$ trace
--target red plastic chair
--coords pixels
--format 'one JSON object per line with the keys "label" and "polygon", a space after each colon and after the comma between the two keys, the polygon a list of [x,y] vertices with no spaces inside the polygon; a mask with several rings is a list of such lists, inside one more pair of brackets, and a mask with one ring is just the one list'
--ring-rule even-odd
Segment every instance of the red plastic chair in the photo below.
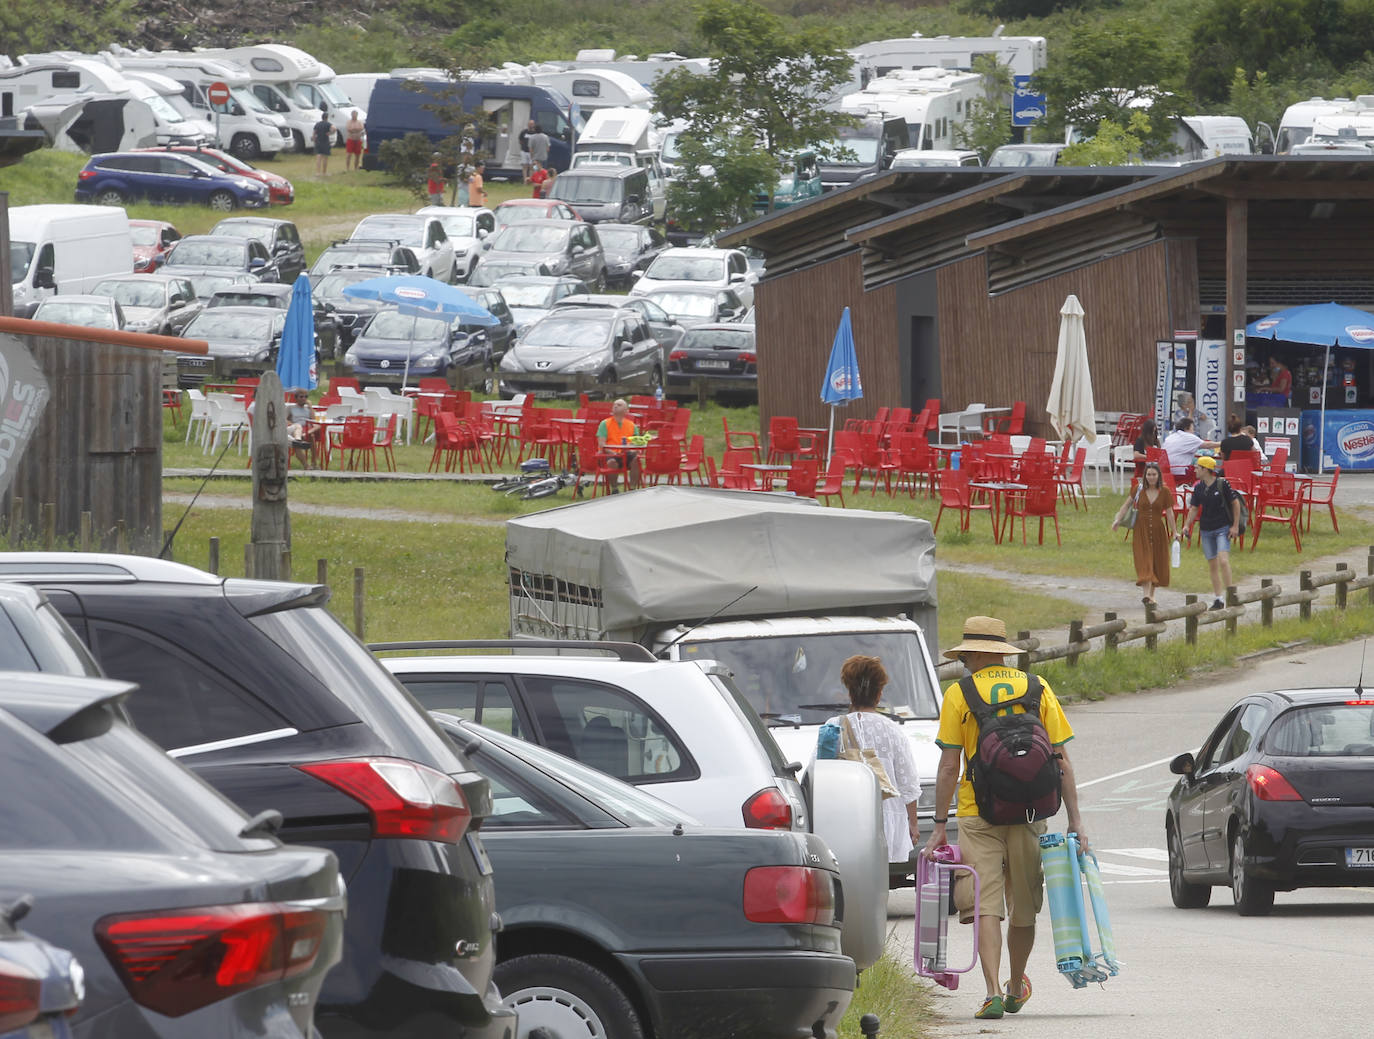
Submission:
{"label": "red plastic chair", "polygon": [[1072,503],[1076,511],[1081,498],[1085,511],[1087,508],[1086,497],[1083,485],[1083,477],[1086,460],[1086,448],[1078,447],[1074,452],[1072,461],[1064,475],[1056,477],[1054,481],[1059,493]]}
{"label": "red plastic chair", "polygon": [[1024,545],[1026,541],[1026,517],[1039,519],[1039,532],[1038,543],[1044,545],[1044,526],[1046,519],[1053,519],[1057,544],[1062,545],[1057,517],[1057,506],[1059,498],[1059,491],[1054,482],[1037,482],[1028,485],[1026,491],[1007,497],[1004,521],[1009,529],[1016,517],[1020,517]]}
{"label": "red plastic chair", "polygon": [[1260,478],[1255,508],[1250,518],[1250,524],[1253,531],[1251,546],[1253,552],[1265,523],[1284,525],[1289,528],[1297,552],[1302,551],[1300,530],[1305,501],[1303,496],[1296,490],[1296,481],[1293,475],[1286,472],[1263,474]]}
{"label": "red plastic chair", "polygon": [[649,483],[656,485],[665,477],[671,482],[680,475],[683,454],[681,442],[666,434],[662,434],[651,442],[646,449],[641,476]]}
{"label": "red plastic chair", "polygon": [[728,416],[722,416],[722,424],[724,429],[726,450],[749,450],[752,456],[749,460],[755,463],[762,462],[762,457],[757,433],[745,430],[730,430]]}
{"label": "red plastic chair", "polygon": [[784,463],[799,453],[801,446],[799,436],[799,424],[797,418],[790,416],[772,416],[769,421],[767,463]]}
{"label": "red plastic chair", "polygon": [[694,483],[694,477],[705,481],[704,467],[706,458],[705,447],[705,437],[701,435],[694,435],[691,439],[681,460],[677,476],[669,481],[680,483],[682,477],[686,476],[689,485]]}
{"label": "red plastic chair", "polygon": [[346,467],[349,471],[356,469],[360,458],[362,462],[362,471],[370,471],[375,468],[376,456],[374,439],[375,435],[375,419],[368,415],[351,415],[345,418],[339,448],[348,453]]}
{"label": "red plastic chair", "polygon": [[357,378],[353,377],[336,376],[329,379],[329,392],[337,396],[337,391],[338,387],[348,387],[356,391],[361,395],[362,389]]}
{"label": "red plastic chair", "polygon": [[1301,491],[1305,507],[1304,529],[1311,529],[1311,510],[1313,505],[1324,505],[1328,508],[1334,531],[1338,533],[1339,529],[1334,504],[1334,498],[1341,470],[1340,466],[1336,466],[1329,481],[1315,479],[1305,484]]}
{"label": "red plastic chair", "polygon": [[905,481],[913,498],[919,481],[925,493],[932,493],[936,482],[937,458],[928,441],[921,434],[906,433],[896,436],[893,449],[896,453],[896,467],[897,485],[899,489]]}
{"label": "red plastic chair", "polygon": [[720,482],[718,486],[737,489],[753,489],[755,485],[752,473],[741,468],[743,464],[754,463],[758,460],[748,449],[727,449],[723,454],[720,466],[716,470]]}
{"label": "red plastic chair", "polygon": [[985,511],[992,517],[992,502],[973,502],[968,472],[962,468],[957,470],[947,470],[942,473],[939,485],[940,503],[934,529],[937,532],[944,511],[951,508],[959,513],[959,529],[963,531],[969,530],[972,511]]}
{"label": "red plastic chair", "polygon": [[179,419],[182,409],[182,391],[178,389],[162,389],[162,406],[164,410],[171,412],[175,428],[179,426]]}
{"label": "red plastic chair", "polygon": [[373,446],[382,450],[384,460],[389,471],[396,472],[396,465],[393,450],[399,416],[392,412],[387,418],[385,426],[374,431]]}
{"label": "red plastic chair", "polygon": [[1012,409],[1009,415],[1005,416],[996,415],[986,416],[983,421],[984,434],[1000,433],[1008,435],[1021,435],[1023,431],[1027,407],[1025,401],[1017,401],[1012,404]]}
{"label": "red plastic chair", "polygon": [[812,460],[796,460],[791,463],[791,467],[787,475],[786,490],[800,497],[815,497],[819,475],[819,462]]}
{"label": "red plastic chair", "polygon": [[839,497],[841,507],[845,507],[843,495],[843,487],[845,480],[845,462],[842,456],[835,454],[830,459],[823,481],[817,484],[814,496],[818,499],[824,499],[826,506],[830,506],[830,498]]}

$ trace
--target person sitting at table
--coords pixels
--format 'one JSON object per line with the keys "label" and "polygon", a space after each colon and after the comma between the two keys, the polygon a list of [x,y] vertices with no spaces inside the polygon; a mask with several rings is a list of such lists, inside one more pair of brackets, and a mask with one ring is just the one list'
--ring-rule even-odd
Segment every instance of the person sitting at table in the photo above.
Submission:
{"label": "person sitting at table", "polygon": [[1156,422],[1152,419],[1146,419],[1141,428],[1140,435],[1133,444],[1133,460],[1135,467],[1135,477],[1138,479],[1143,477],[1146,464],[1148,460],[1148,448],[1161,448]]}
{"label": "person sitting at table", "polygon": [[291,451],[297,462],[304,466],[309,466],[315,433],[313,413],[309,405],[308,394],[305,389],[295,389],[286,410],[287,433]]}
{"label": "person sitting at table", "polygon": [[1162,447],[1168,459],[1171,471],[1176,479],[1188,479],[1192,474],[1194,462],[1200,450],[1217,448],[1219,443],[1203,439],[1193,432],[1193,421],[1187,417],[1178,421],[1174,430],[1165,438]]}
{"label": "person sitting at table", "polygon": [[[1177,430],[1182,419],[1186,418],[1192,421],[1195,434],[1206,440],[1212,440],[1217,432],[1216,424],[1208,413],[1198,408],[1193,394],[1186,392],[1181,392],[1177,399],[1177,408],[1173,421],[1173,425]],[[1191,472],[1191,461],[1188,468]]]}
{"label": "person sitting at table", "polygon": [[1223,462],[1229,460],[1233,451],[1240,450],[1254,450],[1256,446],[1255,441],[1245,432],[1246,428],[1237,414],[1233,413],[1229,416],[1228,427],[1228,436],[1221,440],[1219,448]]}
{"label": "person sitting at table", "polygon": [[[629,438],[636,435],[637,430],[633,421],[629,416],[629,404],[624,398],[618,398],[613,403],[612,414],[599,424],[596,435],[598,444],[603,450],[600,459],[601,465],[609,469],[628,469],[629,487],[638,483],[640,466],[638,452],[621,450],[611,451],[604,450],[608,447],[619,448],[629,444]],[[613,472],[607,475],[610,494],[618,494],[618,474]]]}

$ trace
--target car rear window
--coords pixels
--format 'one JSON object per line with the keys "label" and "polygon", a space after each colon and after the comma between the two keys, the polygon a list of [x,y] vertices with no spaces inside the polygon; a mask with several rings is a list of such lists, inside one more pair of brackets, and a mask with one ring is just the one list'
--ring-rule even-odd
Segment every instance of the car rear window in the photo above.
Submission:
{"label": "car rear window", "polygon": [[1265,740],[1265,751],[1275,756],[1309,757],[1374,756],[1374,701],[1356,703],[1327,704],[1290,710],[1276,720]]}

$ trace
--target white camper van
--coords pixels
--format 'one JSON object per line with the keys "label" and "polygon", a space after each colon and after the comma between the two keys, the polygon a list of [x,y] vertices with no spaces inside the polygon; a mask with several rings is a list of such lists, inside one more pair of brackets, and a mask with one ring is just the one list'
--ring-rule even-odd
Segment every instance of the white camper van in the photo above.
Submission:
{"label": "white camper van", "polygon": [[[245,68],[252,81],[251,91],[269,110],[283,118],[292,131],[298,151],[309,151],[313,146],[313,128],[320,119],[320,102],[326,104],[330,121],[335,125],[336,143],[341,144],[352,101],[330,83],[325,93],[326,69],[313,56],[297,48],[278,44],[262,44],[205,52],[236,62]],[[297,88],[309,83],[309,89],[302,93]],[[334,71],[329,68],[327,79],[332,80]]]}
{"label": "white camper van", "polygon": [[87,293],[99,282],[109,277],[128,275],[134,270],[133,245],[127,216],[123,208],[70,204],[44,204],[10,208],[9,213],[10,244],[14,309],[15,316],[29,316],[41,300],[55,294]]}
{"label": "white camper van", "polygon": [[840,110],[861,114],[881,113],[886,118],[900,118],[907,124],[910,148],[950,150],[960,147],[954,130],[965,122],[969,114],[969,103],[982,96],[982,78],[977,74],[934,68],[924,68],[915,70],[898,70],[873,80],[864,90],[844,96]]}
{"label": "white camper van", "polygon": [[1296,103],[1287,108],[1281,120],[1276,138],[1275,151],[1280,154],[1289,153],[1295,145],[1304,143],[1312,137],[1317,119],[1340,116],[1345,111],[1357,108],[1362,98],[1352,99],[1341,97],[1330,99],[1312,97],[1305,101]]}

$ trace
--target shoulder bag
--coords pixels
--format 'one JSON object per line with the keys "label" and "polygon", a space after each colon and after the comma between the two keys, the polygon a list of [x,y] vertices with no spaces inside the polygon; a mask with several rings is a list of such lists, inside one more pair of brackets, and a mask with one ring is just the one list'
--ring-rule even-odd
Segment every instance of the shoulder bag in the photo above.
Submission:
{"label": "shoulder bag", "polygon": [[840,759],[856,761],[865,764],[873,773],[878,783],[882,798],[886,799],[898,796],[899,792],[889,777],[881,760],[874,749],[861,746],[855,734],[849,714],[841,716],[845,739],[845,747],[839,754]]}
{"label": "shoulder bag", "polygon": [[1126,529],[1133,529],[1136,524],[1138,513],[1137,503],[1140,492],[1140,487],[1139,485],[1130,500],[1130,505],[1121,521],[1120,525]]}

